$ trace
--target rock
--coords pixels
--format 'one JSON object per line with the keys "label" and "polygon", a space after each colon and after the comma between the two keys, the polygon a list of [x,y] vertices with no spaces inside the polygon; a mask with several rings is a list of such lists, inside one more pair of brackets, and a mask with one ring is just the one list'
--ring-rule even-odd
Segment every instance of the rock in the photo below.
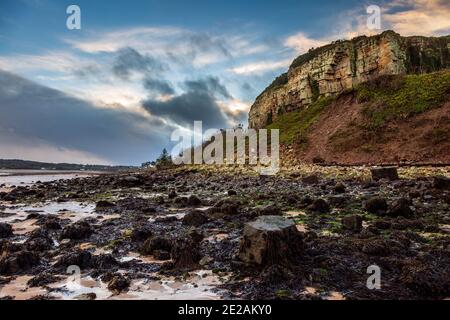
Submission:
{"label": "rock", "polygon": [[49,236],[48,232],[43,229],[39,228],[31,232],[29,238],[25,241],[25,245],[28,251],[38,251],[40,252],[48,250],[52,248],[53,244],[53,239]]}
{"label": "rock", "polygon": [[360,231],[362,228],[362,222],[363,220],[361,216],[357,215],[353,215],[349,216],[346,216],[342,218],[342,225],[344,229],[355,231]]}
{"label": "rock", "polygon": [[372,179],[376,181],[382,179],[386,179],[391,181],[399,179],[396,167],[381,167],[377,168],[373,168],[371,169]]}
{"label": "rock", "polygon": [[340,194],[345,193],[346,189],[345,185],[342,183],[337,183],[334,187],[334,191],[335,193],[339,193]]}
{"label": "rock", "polygon": [[313,201],[313,202],[308,208],[313,211],[322,213],[326,213],[330,212],[330,207],[327,201],[323,200],[325,199],[317,199]]}
{"label": "rock", "polygon": [[206,266],[210,264],[210,263],[214,261],[215,260],[211,257],[209,256],[205,256],[199,261],[199,265],[202,266]]}
{"label": "rock", "polygon": [[114,203],[107,201],[103,200],[96,202],[96,211],[103,210],[115,207],[116,205]]}
{"label": "rock", "polygon": [[432,264],[414,260],[406,262],[402,270],[400,277],[400,281],[407,287],[418,295],[427,299],[439,299],[447,298],[450,291],[450,272],[448,266],[439,266],[433,267]]}
{"label": "rock", "polygon": [[170,256],[171,257],[169,252],[161,250],[154,250],[153,252],[153,256],[156,260],[160,260],[162,261],[166,260],[170,260]]}
{"label": "rock", "polygon": [[369,242],[362,247],[362,252],[363,252],[369,255],[382,256],[386,256],[390,254],[389,246],[387,245],[385,241],[377,239]]}
{"label": "rock", "polygon": [[192,195],[188,197],[187,202],[188,205],[193,206],[201,205],[202,202],[201,201],[196,195]]}
{"label": "rock", "polygon": [[10,254],[4,255],[0,258],[0,274],[2,275],[15,274],[19,272],[24,272],[30,269],[39,264],[40,259],[36,253],[24,250],[16,252]]}
{"label": "rock", "polygon": [[280,216],[261,216],[254,221],[246,224],[244,228],[243,235],[240,245],[238,257],[242,261],[248,264],[260,266],[266,266],[278,264],[288,266],[297,261],[303,252],[303,238],[299,231],[297,230],[293,221]]}
{"label": "rock", "polygon": [[326,162],[324,159],[319,156],[314,156],[312,160],[313,164],[322,164]]}
{"label": "rock", "polygon": [[47,272],[43,272],[34,277],[29,280],[28,279],[27,285],[30,287],[42,287],[47,285],[51,283],[54,283],[58,281],[62,280],[62,278],[58,276],[53,275]]}
{"label": "rock", "polygon": [[259,216],[270,215],[282,215],[282,211],[278,206],[274,205],[268,205],[264,206],[260,206],[256,208],[256,211]]}
{"label": "rock", "polygon": [[204,237],[194,230],[190,230],[187,236],[181,237],[176,240],[171,252],[171,256],[174,263],[174,268],[184,270],[188,270],[197,269],[198,265],[201,258],[200,251],[200,243]]}
{"label": "rock", "polygon": [[379,197],[371,197],[365,204],[365,209],[370,213],[379,215],[383,215],[387,212],[388,207],[386,199]]}
{"label": "rock", "polygon": [[94,266],[98,269],[103,270],[108,270],[115,267],[119,265],[118,261],[110,254],[100,254],[102,255],[93,256],[93,260],[92,262]]}
{"label": "rock", "polygon": [[433,178],[433,187],[437,189],[448,190],[450,189],[450,178],[448,178],[444,176],[436,176],[434,177]]}
{"label": "rock", "polygon": [[173,199],[177,197],[177,193],[173,190],[171,190],[168,195],[169,200],[170,199]]}
{"label": "rock", "polygon": [[47,216],[44,221],[43,226],[44,229],[49,230],[59,230],[62,228],[60,223],[60,219],[55,216]]}
{"label": "rock", "polygon": [[310,175],[302,178],[301,180],[304,184],[313,185],[318,184],[319,182],[319,177],[316,175]]}
{"label": "rock", "polygon": [[387,215],[393,217],[400,217],[398,216],[405,217],[410,217],[414,214],[410,206],[410,202],[408,199],[404,198],[400,198],[392,203],[389,207],[389,209]]}
{"label": "rock", "polygon": [[66,268],[72,265],[75,265],[83,269],[84,268],[89,268],[92,266],[93,260],[91,253],[89,251],[81,250],[76,250],[76,251],[68,253],[64,255],[58,259],[55,265],[55,267],[59,267]]}
{"label": "rock", "polygon": [[82,239],[88,238],[93,232],[93,231],[90,225],[85,221],[80,221],[75,223],[74,223],[65,227],[62,232],[60,236],[60,239],[83,240]]}
{"label": "rock", "polygon": [[129,279],[120,274],[115,274],[108,283],[107,288],[111,291],[116,294],[120,294],[119,293],[128,289],[131,283]]}
{"label": "rock", "polygon": [[182,222],[183,220],[183,224],[191,226],[195,226],[197,227],[202,225],[208,222],[210,220],[209,219],[202,211],[198,210],[194,210],[184,216]]}
{"label": "rock", "polygon": [[12,236],[13,236],[13,231],[12,226],[6,223],[0,223],[0,238],[8,238]]}
{"label": "rock", "polygon": [[96,300],[97,296],[95,293],[86,293],[78,295],[72,298],[75,300]]}
{"label": "rock", "polygon": [[133,239],[135,241],[144,241],[149,238],[151,237],[152,233],[150,229],[148,227],[144,226],[138,226],[134,228],[133,229],[131,233],[131,239]]}
{"label": "rock", "polygon": [[170,252],[172,249],[172,244],[170,240],[164,237],[160,236],[155,236],[146,240],[140,250],[140,253],[144,255],[153,255],[154,251],[156,250],[160,250]]}

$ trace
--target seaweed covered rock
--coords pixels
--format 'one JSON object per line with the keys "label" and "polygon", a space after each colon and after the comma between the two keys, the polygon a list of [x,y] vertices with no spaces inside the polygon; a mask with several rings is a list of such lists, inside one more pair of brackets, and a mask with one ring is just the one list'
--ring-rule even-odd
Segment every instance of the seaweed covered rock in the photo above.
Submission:
{"label": "seaweed covered rock", "polygon": [[0,259],[0,275],[6,275],[13,274],[26,271],[32,268],[38,264],[40,260],[38,255],[36,253],[24,250],[21,251],[7,254],[4,254]]}
{"label": "seaweed covered rock", "polygon": [[11,225],[10,225],[6,223],[0,223],[0,238],[7,238],[12,236],[13,235],[13,231]]}
{"label": "seaweed covered rock", "polygon": [[63,230],[60,237],[62,239],[81,240],[89,237],[93,232],[92,228],[91,227],[88,222],[84,221],[80,221],[73,224],[66,226]]}
{"label": "seaweed covered rock", "polygon": [[202,225],[208,222],[209,218],[200,210],[194,210],[186,214],[183,218],[183,224],[191,226],[195,226],[197,227]]}
{"label": "seaweed covered rock", "polygon": [[180,238],[176,240],[171,252],[172,259],[174,262],[174,267],[177,269],[187,270],[190,269],[195,269],[199,264],[201,258],[200,249],[200,243],[204,237],[201,234],[194,230],[190,230],[187,236]]}
{"label": "seaweed covered rock", "polygon": [[379,197],[371,197],[365,204],[365,209],[370,213],[374,214],[381,215],[385,214],[388,208],[388,205],[386,199]]}
{"label": "seaweed covered rock", "polygon": [[302,234],[297,230],[293,221],[280,216],[261,216],[254,221],[246,224],[244,228],[243,237],[241,241],[238,258],[247,264],[262,266],[275,265],[288,265],[295,264],[298,260],[303,252],[304,247]]}
{"label": "seaweed covered rock", "polygon": [[172,249],[172,245],[171,241],[167,238],[162,236],[155,236],[146,240],[140,250],[140,253],[144,255],[153,255],[155,251],[163,251],[170,252]]}

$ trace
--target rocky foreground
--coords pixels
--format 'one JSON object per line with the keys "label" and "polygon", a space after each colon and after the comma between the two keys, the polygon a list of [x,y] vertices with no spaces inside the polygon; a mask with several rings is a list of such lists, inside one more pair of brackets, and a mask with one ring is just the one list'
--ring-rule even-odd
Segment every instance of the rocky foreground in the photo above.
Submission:
{"label": "rocky foreground", "polygon": [[[38,183],[30,187],[15,187],[0,193],[0,298],[5,299],[33,299],[172,298],[181,290],[186,294],[183,298],[268,299],[444,299],[450,296],[450,181],[448,168],[400,169],[398,178],[394,169],[375,172],[373,178],[367,168],[332,168],[310,167],[282,171],[277,177],[261,176],[242,168],[221,171],[202,167],[182,167],[176,169],[117,174],[53,182]],[[82,281],[97,282],[98,287],[86,285],[73,296],[66,284],[67,268],[79,267]],[[367,288],[368,268],[372,264],[381,268],[381,290],[371,290]],[[170,280],[173,297],[157,291]],[[53,211],[39,210],[41,205],[54,204]],[[86,210],[80,213],[73,209],[74,203],[81,204]],[[186,286],[208,294],[185,290]]]}

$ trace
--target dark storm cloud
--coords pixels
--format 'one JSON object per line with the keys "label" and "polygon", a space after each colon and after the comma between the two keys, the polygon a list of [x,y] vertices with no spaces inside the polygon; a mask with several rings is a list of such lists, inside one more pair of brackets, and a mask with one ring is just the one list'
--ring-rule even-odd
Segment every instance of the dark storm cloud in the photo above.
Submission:
{"label": "dark storm cloud", "polygon": [[193,80],[188,80],[184,82],[184,86],[190,91],[199,92],[208,94],[213,95],[218,94],[226,98],[232,98],[226,87],[220,83],[220,80],[216,77],[209,76],[203,79]]}
{"label": "dark storm cloud", "polygon": [[169,100],[165,101],[148,100],[143,103],[144,107],[154,115],[155,115],[167,118],[183,126],[192,126],[194,121],[203,121],[204,128],[223,128],[227,127],[227,121],[214,98],[214,97],[206,93],[191,91],[175,97]]}
{"label": "dark storm cloud", "polygon": [[159,80],[151,78],[145,78],[144,81],[143,85],[145,89],[149,91],[151,93],[159,93],[165,95],[169,95],[174,94],[174,90],[170,84],[169,82],[163,80]]}
{"label": "dark storm cloud", "polygon": [[225,86],[221,84],[218,78],[209,76],[201,79],[185,81],[182,85],[186,90],[185,93],[165,101],[149,99],[143,102],[143,105],[151,114],[170,119],[180,125],[187,126],[192,126],[194,121],[203,121],[204,128],[223,128],[228,127],[227,118],[221,109],[217,102],[217,96],[221,96],[225,98],[232,98]]}
{"label": "dark storm cloud", "polygon": [[147,55],[143,55],[136,50],[130,47],[125,47],[127,48],[120,49],[117,56],[113,66],[113,73],[118,77],[125,80],[129,79],[132,72],[138,72],[148,74],[158,74],[166,69],[164,65],[154,58]]}
{"label": "dark storm cloud", "polygon": [[41,140],[57,147],[79,150],[94,154],[118,163],[134,163],[138,161],[151,159],[159,153],[160,149],[168,143],[171,129],[155,118],[150,119],[136,114],[109,109],[100,109],[93,106],[89,102],[72,97],[60,91],[48,88],[7,72],[0,70],[0,127],[7,128],[11,132],[22,137]]}

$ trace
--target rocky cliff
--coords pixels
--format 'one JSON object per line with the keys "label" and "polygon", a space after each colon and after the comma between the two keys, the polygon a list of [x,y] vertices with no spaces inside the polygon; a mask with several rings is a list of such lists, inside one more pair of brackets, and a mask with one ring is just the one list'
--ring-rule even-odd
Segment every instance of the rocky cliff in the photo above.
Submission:
{"label": "rocky cliff", "polygon": [[386,31],[381,34],[369,37],[365,36],[358,37],[351,40],[342,40],[311,50],[295,59],[287,72],[279,77],[258,96],[249,113],[249,126],[256,129],[268,126],[280,116],[285,113],[305,109],[312,103],[323,97],[335,96],[346,91],[354,88],[359,84],[369,81],[384,75],[391,75],[412,74],[433,72],[446,68],[450,68],[450,36],[438,37],[423,37],[419,36],[403,37],[392,31]]}

